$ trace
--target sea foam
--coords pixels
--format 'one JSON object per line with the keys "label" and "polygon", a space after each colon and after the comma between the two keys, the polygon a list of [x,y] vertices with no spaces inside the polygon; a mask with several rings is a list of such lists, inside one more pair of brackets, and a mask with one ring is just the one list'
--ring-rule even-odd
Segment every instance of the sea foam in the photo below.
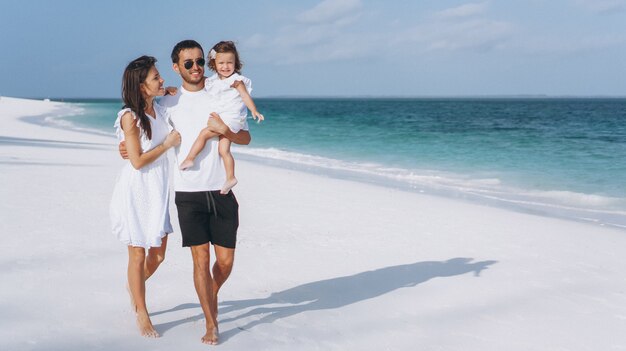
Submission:
{"label": "sea foam", "polygon": [[499,178],[473,178],[467,175],[424,169],[405,169],[369,162],[365,163],[351,162],[319,156],[270,148],[233,147],[233,152],[239,157],[243,157],[249,160],[261,160],[265,163],[307,171],[321,172],[343,178],[368,182],[401,189],[465,199],[496,206],[519,209],[526,211],[622,227],[626,226],[626,199],[599,195],[560,190],[549,190],[543,191],[518,188],[504,183]]}

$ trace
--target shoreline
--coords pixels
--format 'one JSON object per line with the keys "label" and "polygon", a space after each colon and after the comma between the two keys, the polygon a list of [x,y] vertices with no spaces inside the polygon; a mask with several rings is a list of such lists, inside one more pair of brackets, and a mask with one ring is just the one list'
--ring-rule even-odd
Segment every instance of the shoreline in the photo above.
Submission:
{"label": "shoreline", "polygon": [[[381,173],[374,169],[364,169],[350,162],[270,148],[268,149],[234,145],[232,152],[238,159],[262,165],[267,165],[285,170],[293,170],[326,176],[338,179],[352,181],[380,186],[390,189],[430,195],[523,213],[543,216],[608,227],[626,231],[626,211],[619,209],[606,209],[576,206],[564,202],[561,198],[572,199],[576,201],[589,201],[588,207],[598,198],[604,201],[615,201],[615,198],[590,194],[559,190],[544,191],[512,188],[482,188],[481,184],[465,185],[482,180],[469,178],[461,174],[450,174],[450,179],[440,178],[445,172],[434,172],[431,176],[426,173],[414,176],[422,179],[410,181],[406,177],[413,177],[413,171],[409,174],[394,174],[387,171]],[[107,137],[115,138],[114,134],[87,127],[82,127],[64,120],[62,114],[51,117],[47,116],[37,116],[23,117],[24,121],[42,126]],[[82,108],[74,106],[75,102],[66,102],[71,106],[72,115],[80,114]],[[295,156],[300,162],[292,160]],[[264,156],[269,153],[275,156]],[[381,165],[377,168],[387,168]]]}
{"label": "shoreline", "polygon": [[[220,347],[230,350],[320,350],[376,349],[411,350],[418,346],[426,350],[498,351],[555,350],[590,351],[626,348],[626,281],[622,275],[626,268],[622,247],[626,246],[626,234],[616,229],[515,212],[441,197],[403,191],[296,170],[283,169],[242,160],[237,163],[239,183],[235,190],[240,207],[240,222],[234,271],[219,295]],[[0,349],[23,351],[38,350],[202,350],[203,318],[192,281],[193,267],[189,250],[182,246],[174,201],[170,205],[174,233],[169,236],[165,262],[147,284],[147,300],[153,323],[162,337],[152,341],[138,335],[125,288],[127,249],[112,236],[107,212],[115,177],[123,163],[116,152],[115,139],[25,123],[20,117],[58,113],[54,104],[35,101],[7,101],[1,98],[0,113],[4,126],[0,133],[0,196],[1,230],[7,234],[0,245],[0,304],[3,311],[0,322],[9,327],[0,329]]]}

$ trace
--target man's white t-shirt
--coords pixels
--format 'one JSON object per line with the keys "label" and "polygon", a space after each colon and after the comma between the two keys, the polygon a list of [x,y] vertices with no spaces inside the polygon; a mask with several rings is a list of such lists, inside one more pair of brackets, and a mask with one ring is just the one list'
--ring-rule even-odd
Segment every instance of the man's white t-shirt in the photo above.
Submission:
{"label": "man's white t-shirt", "polygon": [[[176,95],[163,97],[159,104],[167,109],[169,117],[169,123],[181,134],[181,144],[175,150],[174,186],[175,191],[187,192],[210,191],[221,190],[226,178],[224,167],[218,149],[219,138],[215,137],[208,140],[202,152],[195,158],[194,166],[184,171],[177,168],[186,157],[202,129],[206,127],[210,114],[217,111],[217,103],[206,90],[202,89],[196,92],[187,91],[181,85]],[[247,121],[242,130],[248,130]]]}

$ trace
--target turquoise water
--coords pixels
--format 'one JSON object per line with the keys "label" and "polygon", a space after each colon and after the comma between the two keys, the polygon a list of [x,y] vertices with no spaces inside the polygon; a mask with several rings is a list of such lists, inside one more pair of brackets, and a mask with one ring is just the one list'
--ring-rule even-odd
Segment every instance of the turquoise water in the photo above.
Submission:
{"label": "turquoise water", "polygon": [[[292,167],[417,191],[456,197],[512,207],[522,210],[626,227],[626,100],[614,99],[434,99],[256,99],[258,108],[267,118],[262,124],[250,123],[253,142],[250,146],[237,148],[237,156]],[[121,101],[77,101],[83,113],[62,119],[74,126],[112,134],[112,124]]]}

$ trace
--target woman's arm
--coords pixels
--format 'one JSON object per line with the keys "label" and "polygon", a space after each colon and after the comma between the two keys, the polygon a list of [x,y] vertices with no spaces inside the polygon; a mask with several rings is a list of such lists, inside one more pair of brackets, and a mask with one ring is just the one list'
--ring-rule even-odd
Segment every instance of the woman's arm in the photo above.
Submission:
{"label": "woman's arm", "polygon": [[148,152],[142,153],[141,149],[140,134],[140,128],[136,126],[137,121],[135,120],[130,112],[126,112],[121,119],[121,125],[124,132],[126,149],[130,162],[135,169],[140,169],[146,165],[154,161],[164,153],[171,147],[180,144],[181,139],[179,133],[174,130],[166,137],[165,141]]}

